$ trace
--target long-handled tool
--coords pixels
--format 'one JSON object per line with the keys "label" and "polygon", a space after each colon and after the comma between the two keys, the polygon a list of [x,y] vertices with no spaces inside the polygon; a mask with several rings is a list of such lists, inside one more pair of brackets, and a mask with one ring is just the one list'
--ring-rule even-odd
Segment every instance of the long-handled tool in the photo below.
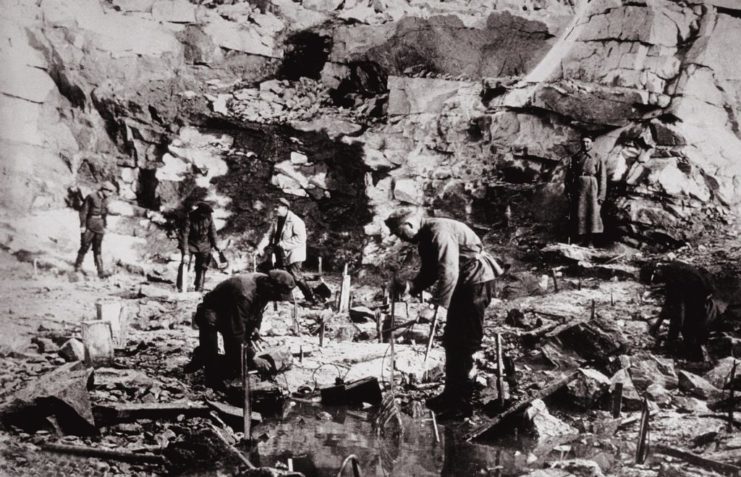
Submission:
{"label": "long-handled tool", "polygon": [[437,324],[438,320],[438,313],[439,307],[435,306],[430,333],[428,340],[425,354],[423,362],[423,369],[426,364],[431,349],[435,334]]}

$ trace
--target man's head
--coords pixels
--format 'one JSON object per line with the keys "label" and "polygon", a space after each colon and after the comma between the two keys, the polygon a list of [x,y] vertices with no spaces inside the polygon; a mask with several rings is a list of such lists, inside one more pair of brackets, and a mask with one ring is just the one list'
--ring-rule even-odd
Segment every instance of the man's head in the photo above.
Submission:
{"label": "man's head", "polygon": [[290,204],[288,200],[284,198],[281,198],[276,205],[275,210],[276,215],[279,217],[285,217],[287,214],[289,210]]}
{"label": "man's head", "polygon": [[581,139],[581,144],[582,150],[586,151],[590,151],[592,149],[593,139],[589,136],[584,135]]}
{"label": "man's head", "polygon": [[109,181],[105,181],[100,187],[100,193],[106,198],[112,195],[116,192],[116,189],[113,183]]}
{"label": "man's head", "polygon": [[292,291],[296,285],[292,276],[287,272],[283,270],[279,270],[275,269],[268,272],[268,287],[271,300],[280,301],[290,301],[292,298]]}
{"label": "man's head", "polygon": [[415,242],[421,225],[422,217],[420,213],[412,210],[401,210],[393,213],[385,220],[385,224],[390,230],[392,234],[407,242]]}

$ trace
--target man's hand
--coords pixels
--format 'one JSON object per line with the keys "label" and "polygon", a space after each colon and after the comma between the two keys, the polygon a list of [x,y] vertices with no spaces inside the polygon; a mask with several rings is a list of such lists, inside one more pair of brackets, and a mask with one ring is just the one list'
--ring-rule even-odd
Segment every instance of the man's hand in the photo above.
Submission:
{"label": "man's hand", "polygon": [[272,366],[268,360],[259,357],[255,357],[252,364],[253,369],[257,370],[261,374],[267,374],[273,371]]}
{"label": "man's hand", "polygon": [[87,227],[80,227],[80,233],[83,234],[85,233],[87,229],[85,228]]}
{"label": "man's hand", "polygon": [[418,314],[418,318],[429,322],[433,321],[436,313],[438,318],[439,318],[445,315],[446,311],[445,307],[426,304],[424,304],[420,310]]}

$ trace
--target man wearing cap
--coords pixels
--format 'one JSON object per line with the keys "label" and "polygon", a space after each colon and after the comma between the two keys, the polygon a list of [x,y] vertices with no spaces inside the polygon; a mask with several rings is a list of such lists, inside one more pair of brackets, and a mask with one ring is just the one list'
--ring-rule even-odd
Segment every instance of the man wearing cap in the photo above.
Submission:
{"label": "man wearing cap", "polygon": [[591,137],[585,136],[581,139],[581,149],[570,161],[565,177],[565,190],[570,202],[572,234],[576,235],[575,240],[588,247],[592,245],[595,235],[602,233],[604,229],[601,214],[601,207],[605,200],[607,182],[606,167],[602,158],[593,151],[592,146],[593,141]]}
{"label": "man wearing cap", "polygon": [[284,269],[292,276],[307,301],[313,304],[315,300],[312,290],[303,279],[302,270],[302,265],[306,258],[306,244],[307,236],[305,222],[289,209],[290,203],[284,198],[280,198],[275,209],[276,219],[269,231],[262,239],[257,247],[257,253],[261,255],[265,252],[275,254],[274,267]]}
{"label": "man wearing cap", "polygon": [[183,277],[187,257],[195,257],[195,279],[194,286],[196,291],[203,291],[206,273],[211,257],[212,248],[219,252],[214,222],[212,216],[213,210],[210,205],[204,202],[197,202],[186,218],[180,233],[179,244],[181,255],[181,262],[178,272],[177,283],[180,290],[184,288]]}
{"label": "man wearing cap", "polygon": [[[261,324],[264,310],[269,301],[289,300],[295,284],[293,278],[287,272],[280,270],[272,270],[266,274],[260,273],[252,273],[234,276],[222,282],[204,296],[202,303],[198,305],[194,320],[199,329],[199,347],[195,349],[191,362],[186,365],[185,372],[190,373],[204,367],[208,385],[217,386],[225,379],[240,376],[241,361],[240,352],[242,343],[247,345],[247,364],[249,368],[264,372],[270,371],[271,367],[268,361],[256,356],[252,341],[259,331]],[[218,333],[222,334],[224,344],[226,367],[219,366],[218,356]]]}
{"label": "man wearing cap", "polygon": [[85,256],[92,245],[95,264],[100,278],[105,278],[111,275],[105,271],[102,255],[102,243],[107,223],[108,203],[109,197],[116,192],[116,188],[110,181],[106,181],[101,186],[98,191],[88,195],[85,199],[79,213],[80,221],[81,244],[76,259],[74,266],[75,271],[79,272],[82,266]]}
{"label": "man wearing cap", "polygon": [[440,413],[441,417],[457,418],[470,416],[472,411],[473,382],[468,378],[473,366],[473,355],[482,345],[484,313],[493,296],[494,279],[504,271],[491,256],[485,252],[481,240],[468,226],[455,220],[443,218],[423,218],[421,214],[410,211],[397,211],[384,222],[392,233],[404,241],[417,244],[422,266],[414,279],[409,282],[395,282],[393,292],[399,296],[407,293],[416,294],[431,288],[432,298],[430,305],[424,305],[420,313],[421,318],[431,319],[436,312],[438,317],[445,316],[447,308],[447,320],[443,338],[446,360],[445,369],[446,377],[444,390],[441,395],[427,401],[427,406]]}

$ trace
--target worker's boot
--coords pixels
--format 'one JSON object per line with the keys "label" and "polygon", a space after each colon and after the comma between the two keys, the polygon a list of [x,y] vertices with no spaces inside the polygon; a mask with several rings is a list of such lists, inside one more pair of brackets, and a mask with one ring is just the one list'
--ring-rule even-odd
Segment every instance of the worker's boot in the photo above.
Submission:
{"label": "worker's boot", "polygon": [[200,292],[202,293],[205,280],[205,270],[198,268],[197,267],[195,274],[195,280],[194,284],[195,288],[195,291]]}
{"label": "worker's boot", "polygon": [[183,371],[187,374],[191,374],[199,370],[205,366],[206,360],[203,351],[200,346],[194,349],[190,362],[184,366]]}
{"label": "worker's boot", "polygon": [[84,253],[78,253],[74,264],[74,271],[76,272],[80,272],[81,270],[85,255]]}
{"label": "worker's boot", "polygon": [[97,255],[93,258],[95,259],[95,263],[98,273],[99,278],[103,279],[107,278],[111,276],[111,273],[106,271],[103,262],[102,256],[98,255]]}

